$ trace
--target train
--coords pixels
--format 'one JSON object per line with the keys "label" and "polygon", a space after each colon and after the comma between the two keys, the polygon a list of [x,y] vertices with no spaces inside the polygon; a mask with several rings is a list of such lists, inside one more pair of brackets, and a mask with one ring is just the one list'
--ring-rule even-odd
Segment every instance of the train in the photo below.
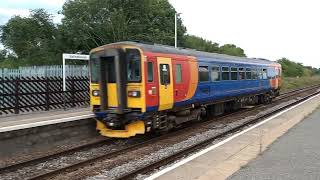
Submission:
{"label": "train", "polygon": [[101,135],[114,138],[127,138],[151,132],[164,133],[176,128],[187,122],[194,121],[200,121],[209,116],[218,116],[224,113],[236,110],[246,106],[269,102],[278,95],[281,87],[281,77],[282,69],[279,63],[265,59],[255,58],[237,57],[228,55],[204,52],[185,48],[176,48],[171,46],[156,44],[127,41],[108,44],[90,50],[90,103],[97,122],[97,129]]}

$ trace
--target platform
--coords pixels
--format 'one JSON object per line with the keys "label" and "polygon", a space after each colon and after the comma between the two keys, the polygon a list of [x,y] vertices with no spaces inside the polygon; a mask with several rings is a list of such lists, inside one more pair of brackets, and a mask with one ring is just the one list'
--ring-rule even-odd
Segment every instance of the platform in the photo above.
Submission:
{"label": "platform", "polygon": [[230,177],[231,180],[250,179],[294,179],[298,180],[305,179],[320,179],[320,145],[319,141],[320,133],[320,109],[318,109],[313,114],[291,129],[290,131],[275,142],[260,156],[251,162],[244,168],[241,169]]}
{"label": "platform", "polygon": [[[255,125],[205,149],[163,169],[147,178],[149,180],[154,179],[167,180],[165,179],[180,180],[191,180],[195,179],[199,180],[224,179],[303,179],[319,179],[320,153],[320,146],[317,140],[320,136],[320,120],[320,109],[318,108],[320,104],[320,94],[307,101],[275,115]],[[292,128],[294,127],[291,131],[274,144],[271,144]],[[291,173],[295,174],[295,177],[289,175]],[[295,125],[301,122],[302,123],[295,127]],[[312,116],[307,116],[313,112]]]}
{"label": "platform", "polygon": [[77,108],[75,109],[66,110],[46,111],[38,112],[30,114],[15,115],[3,117],[0,116],[0,133],[3,132],[13,131],[16,130],[36,127],[41,126],[49,125],[66,122],[79,120],[93,117],[95,116],[91,113],[89,108]]}

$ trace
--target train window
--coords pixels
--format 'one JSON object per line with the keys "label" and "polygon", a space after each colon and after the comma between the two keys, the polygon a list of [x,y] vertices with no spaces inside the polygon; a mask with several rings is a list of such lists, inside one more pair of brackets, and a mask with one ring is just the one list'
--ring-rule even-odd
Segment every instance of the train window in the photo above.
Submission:
{"label": "train window", "polygon": [[200,82],[204,82],[209,81],[209,71],[208,66],[199,66],[199,80]]}
{"label": "train window", "polygon": [[211,80],[214,81],[220,81],[220,68],[216,66],[214,66],[212,67],[211,76]]}
{"label": "train window", "polygon": [[237,80],[238,73],[238,69],[235,67],[231,67],[231,80]]}
{"label": "train window", "polygon": [[169,67],[170,68],[168,64],[160,64],[159,68],[160,74],[160,79],[161,85],[165,85],[170,84],[170,71]]}
{"label": "train window", "polygon": [[175,71],[176,69],[175,74],[175,82],[177,83],[181,83],[182,81],[182,71],[181,64],[176,64],[175,67],[176,67]]}
{"label": "train window", "polygon": [[246,79],[252,79],[252,75],[251,68],[246,68]]}
{"label": "train window", "polygon": [[90,61],[90,72],[91,76],[90,76],[92,84],[93,83],[98,83],[99,79],[99,74],[100,70],[99,59],[97,58],[91,58]]}
{"label": "train window", "polygon": [[147,74],[148,82],[153,82],[153,75],[154,77],[153,73],[154,75],[153,70],[153,62],[148,62],[147,64],[148,76]]}
{"label": "train window", "polygon": [[245,78],[245,72],[244,68],[239,68],[239,80],[244,80]]}
{"label": "train window", "polygon": [[267,79],[267,69],[262,69],[262,77],[263,79]]}
{"label": "train window", "polygon": [[141,80],[141,63],[140,52],[136,49],[126,49],[127,70],[127,78],[128,82],[140,82]]}
{"label": "train window", "polygon": [[270,68],[268,68],[267,71],[267,78],[270,79],[274,79],[276,76],[276,72],[274,68],[272,67]]}
{"label": "train window", "polygon": [[257,73],[257,69],[253,68],[255,69],[252,69],[252,75],[251,73],[252,77],[251,75],[252,79],[257,79],[258,77]]}
{"label": "train window", "polygon": [[222,67],[222,80],[230,80],[230,76],[229,73],[230,75],[229,68],[230,67]]}
{"label": "train window", "polygon": [[258,74],[258,79],[263,79],[262,71],[263,70],[259,68],[257,72]]}

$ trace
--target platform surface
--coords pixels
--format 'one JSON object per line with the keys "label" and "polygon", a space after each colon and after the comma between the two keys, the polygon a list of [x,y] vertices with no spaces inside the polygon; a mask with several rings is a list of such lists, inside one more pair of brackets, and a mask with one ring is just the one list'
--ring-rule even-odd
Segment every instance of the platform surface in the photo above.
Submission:
{"label": "platform surface", "polygon": [[320,179],[320,109],[317,109],[316,112],[294,127],[283,136],[273,143],[265,152],[229,178],[231,180],[254,179],[294,179],[298,180],[305,179]]}
{"label": "platform surface", "polygon": [[6,116],[0,116],[0,132],[4,132],[22,129],[53,124],[66,122],[71,121],[84,119],[88,118],[93,117],[93,114],[91,113],[89,108],[77,108],[73,109],[65,110],[47,111],[44,111],[27,114],[16,115]]}
{"label": "platform surface", "polygon": [[[158,171],[147,178],[149,180],[157,179],[158,180],[165,180],[169,179],[176,180],[209,180],[213,179],[217,180],[230,178],[235,179],[320,179],[320,145],[319,141],[320,133],[320,94],[305,102],[301,103],[269,118],[257,124],[201,151]],[[294,128],[291,133],[291,129],[300,123],[302,124]],[[282,147],[273,148],[277,144]],[[284,135],[283,140],[277,139]],[[312,116],[308,117],[312,112]]]}

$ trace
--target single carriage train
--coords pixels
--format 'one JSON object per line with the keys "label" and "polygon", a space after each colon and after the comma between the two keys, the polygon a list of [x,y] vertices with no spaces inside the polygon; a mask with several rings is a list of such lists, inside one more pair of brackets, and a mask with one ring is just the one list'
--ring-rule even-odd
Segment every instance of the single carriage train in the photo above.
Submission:
{"label": "single carriage train", "polygon": [[189,49],[175,48],[168,46],[152,44],[145,44],[134,42],[119,42],[95,48],[90,53],[90,64],[91,74],[90,93],[91,107],[96,116],[98,129],[102,135],[110,137],[125,138],[148,132],[165,132],[188,121],[199,121],[203,117],[209,115],[218,115],[248,105],[269,102],[279,94],[281,83],[281,64],[263,59],[252,59],[197,51]]}

